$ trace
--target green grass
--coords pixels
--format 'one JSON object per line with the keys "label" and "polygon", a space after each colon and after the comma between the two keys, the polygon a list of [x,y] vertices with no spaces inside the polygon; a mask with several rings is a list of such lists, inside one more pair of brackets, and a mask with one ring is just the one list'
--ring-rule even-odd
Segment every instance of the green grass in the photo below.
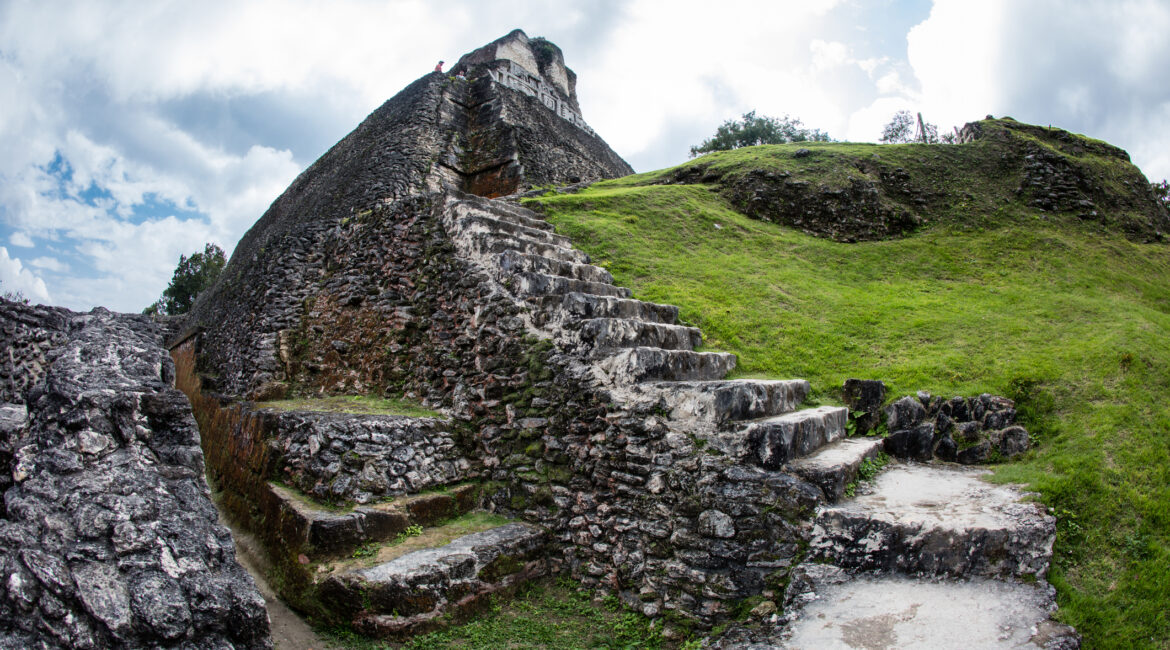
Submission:
{"label": "green grass", "polygon": [[274,409],[282,411],[303,411],[341,413],[368,415],[388,415],[416,417],[446,418],[442,414],[406,400],[398,398],[387,398],[376,396],[328,396],[319,397],[296,398],[277,401],[260,402],[254,405],[258,409]]}
{"label": "green grass", "polygon": [[612,596],[599,606],[572,581],[562,578],[533,583],[522,587],[514,598],[494,601],[487,611],[468,624],[416,637],[401,646],[367,640],[351,633],[335,631],[330,636],[337,647],[366,650],[400,647],[412,650],[459,648],[475,648],[479,650],[535,648],[564,649],[595,648],[648,649],[666,647],[660,635],[660,623],[655,625],[643,616],[627,611]]}
{"label": "green grass", "polygon": [[[894,397],[923,389],[946,396],[989,392],[1013,396],[1040,447],[1018,462],[999,468],[997,478],[1031,485],[1059,515],[1058,538],[1051,580],[1059,590],[1060,618],[1077,627],[1090,647],[1169,647],[1170,643],[1170,319],[1170,247],[1136,243],[1074,218],[1037,214],[995,188],[995,178],[1011,178],[1002,170],[977,177],[964,206],[940,207],[932,226],[904,239],[853,244],[837,243],[743,217],[711,185],[661,185],[663,171],[605,182],[577,194],[547,196],[530,203],[641,299],[680,305],[682,319],[703,329],[707,349],[732,351],[740,357],[735,375],[810,379],[817,400],[834,402],[845,377],[883,379]],[[754,164],[751,149],[711,157],[734,173],[736,165]],[[769,166],[775,147],[758,149],[759,166]],[[936,147],[940,157],[964,155],[959,147]],[[857,153],[847,145],[806,145]],[[883,157],[911,149],[881,148]],[[959,177],[963,169],[933,172]]]}

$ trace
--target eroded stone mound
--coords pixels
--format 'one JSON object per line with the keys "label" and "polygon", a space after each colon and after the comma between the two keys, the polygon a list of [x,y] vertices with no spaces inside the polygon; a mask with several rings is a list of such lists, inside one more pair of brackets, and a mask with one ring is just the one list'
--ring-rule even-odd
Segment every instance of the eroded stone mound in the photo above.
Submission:
{"label": "eroded stone mound", "polygon": [[988,119],[965,125],[958,145],[873,145],[850,143],[800,143],[760,149],[752,158],[717,152],[665,173],[658,182],[711,185],[738,210],[752,218],[796,228],[813,235],[849,242],[902,237],[926,225],[941,223],[999,225],[1004,213],[1041,214],[1048,218],[1069,216],[1139,240],[1162,240],[1170,230],[1170,215],[1155,197],[1150,184],[1125,151],[1109,144],[1058,129],[1023,124],[1010,118]]}
{"label": "eroded stone mound", "polygon": [[171,386],[174,366],[161,345],[163,330],[144,316],[119,315],[100,309],[87,314],[0,301],[0,341],[6,373],[0,385],[0,456],[4,495],[0,534],[0,561],[5,579],[0,586],[0,648],[108,648],[112,647],[271,648],[264,601],[235,558],[231,534],[219,524],[204,477],[198,432],[186,398]]}
{"label": "eroded stone mound", "polygon": [[[380,268],[384,254],[344,261],[327,256],[340,235],[364,234],[351,227],[379,206],[409,200],[437,190],[451,189],[487,196],[502,196],[549,184],[561,185],[628,175],[633,170],[583,122],[576,102],[574,74],[565,67],[558,48],[517,30],[462,59],[456,68],[465,78],[428,73],[391,98],[298,177],[241,240],[217,284],[198,299],[187,325],[206,328],[202,343],[203,356],[220,377],[215,389],[234,395],[256,395],[267,383],[286,380],[277,360],[279,331],[294,329],[311,306],[304,301],[324,292],[339,301],[361,301],[371,296],[362,291],[343,293],[337,289],[367,282],[379,275],[409,270]],[[381,238],[401,238],[408,223],[395,232],[366,234]],[[399,302],[390,294],[388,304]]]}

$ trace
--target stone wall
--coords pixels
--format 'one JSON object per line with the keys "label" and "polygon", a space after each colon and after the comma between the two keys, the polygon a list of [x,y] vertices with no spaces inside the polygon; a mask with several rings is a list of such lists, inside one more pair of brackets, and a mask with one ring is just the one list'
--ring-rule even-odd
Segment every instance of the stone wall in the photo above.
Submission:
{"label": "stone wall", "polygon": [[7,383],[0,413],[0,439],[4,497],[0,531],[0,564],[6,577],[0,588],[0,648],[106,648],[110,647],[271,648],[265,605],[252,580],[236,562],[231,534],[218,521],[204,477],[198,434],[187,400],[170,385],[174,368],[161,345],[163,330],[145,316],[117,315],[101,309],[83,314],[0,301],[3,348],[24,360],[21,381]]}
{"label": "stone wall", "polygon": [[456,438],[442,419],[322,413],[262,411],[265,436],[275,453],[275,478],[323,502],[346,502],[367,503],[379,497],[414,493],[476,477],[471,461],[461,453]]}
{"label": "stone wall", "polygon": [[35,385],[42,381],[52,362],[60,354],[63,345],[67,340],[68,323],[71,315],[67,310],[51,307],[35,308],[24,308],[15,303],[5,302],[4,316],[0,330],[0,339],[6,343],[4,351],[0,351],[0,403],[25,404],[27,392]]}
{"label": "stone wall", "polygon": [[586,131],[590,134],[595,133],[569,101],[560,98],[541,78],[531,74],[523,67],[511,61],[501,61],[486,70],[492,81],[537,99],[548,109],[573,125]]}

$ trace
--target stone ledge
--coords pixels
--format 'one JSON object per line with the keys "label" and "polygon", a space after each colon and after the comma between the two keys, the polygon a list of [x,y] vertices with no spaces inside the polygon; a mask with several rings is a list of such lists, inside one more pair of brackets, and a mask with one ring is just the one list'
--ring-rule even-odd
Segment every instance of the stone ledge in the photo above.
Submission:
{"label": "stone ledge", "polygon": [[542,554],[549,537],[543,530],[532,525],[517,522],[464,536],[440,547],[416,551],[374,567],[330,577],[321,584],[320,596],[337,611],[352,619],[356,628],[367,634],[381,637],[400,638],[438,627],[442,619],[454,619],[475,609],[487,596],[512,589],[524,582],[547,574],[547,563]]}
{"label": "stone ledge", "polygon": [[446,520],[469,512],[479,505],[479,484],[469,484],[452,487],[448,492],[414,495],[389,502],[356,507],[349,511],[337,511],[315,504],[289,488],[269,483],[269,501],[266,505],[269,521],[279,522],[280,531],[288,550],[295,553],[303,553],[316,559],[347,555],[364,544],[389,541],[412,525],[433,526]]}

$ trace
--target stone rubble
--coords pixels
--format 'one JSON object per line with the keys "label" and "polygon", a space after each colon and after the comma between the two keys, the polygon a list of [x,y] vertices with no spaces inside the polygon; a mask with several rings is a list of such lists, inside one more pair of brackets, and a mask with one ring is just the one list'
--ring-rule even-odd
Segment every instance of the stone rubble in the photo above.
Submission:
{"label": "stone rubble", "polygon": [[115,314],[99,308],[86,315],[0,300],[0,321],[5,361],[20,368],[0,381],[0,441],[5,481],[0,536],[0,561],[5,579],[0,588],[0,648],[271,648],[264,602],[253,582],[236,561],[230,532],[219,525],[204,476],[199,436],[186,398],[171,386],[174,367],[161,346],[163,330],[145,316]]}
{"label": "stone rubble", "polygon": [[1015,424],[1016,415],[1015,404],[1007,398],[985,394],[971,398],[956,397],[946,400],[923,391],[916,396],[903,397],[886,406],[884,411],[889,433],[885,440],[885,451],[896,457],[927,461],[933,458],[968,465],[1009,459],[1026,451],[1032,446],[1027,430]]}

